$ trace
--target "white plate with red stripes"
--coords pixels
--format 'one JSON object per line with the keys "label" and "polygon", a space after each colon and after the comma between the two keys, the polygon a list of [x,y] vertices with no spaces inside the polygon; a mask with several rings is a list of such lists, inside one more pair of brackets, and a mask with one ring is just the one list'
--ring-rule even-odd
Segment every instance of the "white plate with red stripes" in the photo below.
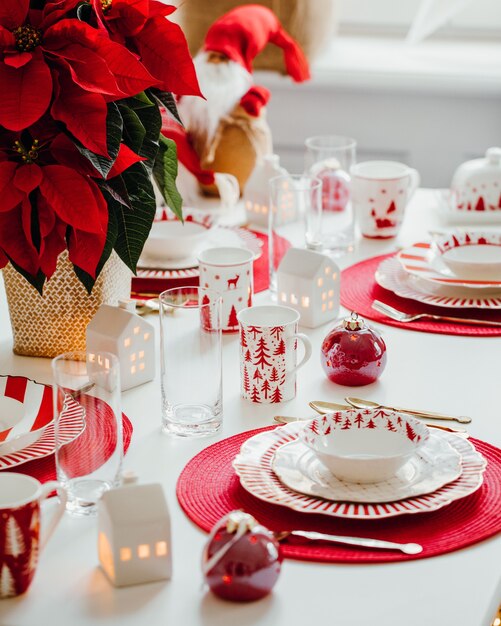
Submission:
{"label": "white plate with red stripes", "polygon": [[52,388],[21,376],[0,375],[0,454],[2,455],[19,450],[37,441],[43,434],[48,425],[53,421]]}
{"label": "white plate with red stripes", "polygon": [[[45,429],[42,435],[34,442],[14,452],[0,455],[0,470],[10,469],[26,462],[52,455],[55,451],[55,443],[54,422],[51,422]],[[59,425],[59,434],[61,443],[69,443],[81,435],[85,428],[85,409],[75,400],[69,399],[61,415]],[[52,393],[51,387],[47,387]]]}
{"label": "white plate with red stripes", "polygon": [[408,298],[426,304],[448,308],[461,309],[468,309],[472,308],[490,310],[501,310],[501,292],[497,295],[484,293],[480,291],[473,293],[460,287],[446,286],[431,283],[405,271],[396,256],[383,260],[375,272],[375,280],[382,287],[401,297]]}
{"label": "white plate with red stripes", "polygon": [[440,254],[433,254],[432,244],[428,242],[418,242],[407,248],[402,250],[396,255],[404,270],[408,273],[417,277],[423,281],[429,281],[438,285],[457,288],[462,288],[463,292],[473,295],[475,291],[480,290],[484,296],[486,292],[501,294],[501,281],[493,280],[472,280],[458,277],[450,270],[442,260]]}
{"label": "white plate with red stripes", "polygon": [[441,432],[436,435],[443,438],[461,455],[462,469],[460,477],[431,493],[396,501],[381,503],[359,503],[344,501],[333,501],[297,492],[284,485],[273,471],[273,461],[276,452],[281,446],[297,440],[304,423],[294,423],[260,433],[247,440],[234,460],[233,465],[243,487],[254,496],[266,502],[283,506],[302,513],[310,513],[350,519],[382,519],[407,514],[432,512],[473,493],[481,486],[487,462],[483,456],[477,452],[469,441],[451,433]]}

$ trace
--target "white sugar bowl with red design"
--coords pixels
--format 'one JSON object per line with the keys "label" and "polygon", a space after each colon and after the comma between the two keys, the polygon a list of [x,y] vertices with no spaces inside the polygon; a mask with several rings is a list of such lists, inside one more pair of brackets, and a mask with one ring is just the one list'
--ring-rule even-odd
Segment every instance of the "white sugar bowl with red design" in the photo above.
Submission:
{"label": "white sugar bowl with red design", "polygon": [[455,203],[454,209],[461,211],[474,211],[483,212],[501,210],[501,147],[492,147],[487,150],[485,157],[468,161],[459,166],[454,174],[451,185],[451,189]]}
{"label": "white sugar bowl with red design", "polygon": [[252,601],[257,600],[269,594],[276,582],[280,573],[283,558],[280,546],[271,531],[259,524],[255,518],[245,512],[236,510],[223,517],[213,528],[204,549],[202,561],[202,569],[204,577],[212,592],[224,599],[235,601]]}
{"label": "white sugar bowl with red design", "polygon": [[350,409],[332,413],[311,420],[299,435],[301,441],[313,451],[324,465],[339,479],[347,482],[366,483],[377,483],[392,478],[429,438],[429,430],[424,423],[403,413],[378,409]]}

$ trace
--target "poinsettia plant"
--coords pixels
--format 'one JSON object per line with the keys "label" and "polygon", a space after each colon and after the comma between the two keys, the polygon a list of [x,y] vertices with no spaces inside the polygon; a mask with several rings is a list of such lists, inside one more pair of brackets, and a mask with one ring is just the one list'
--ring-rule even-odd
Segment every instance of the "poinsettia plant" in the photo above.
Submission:
{"label": "poinsettia plant", "polygon": [[155,216],[154,178],[169,207],[181,218],[182,201],[175,184],[177,161],[175,144],[161,135],[161,111],[178,119],[174,95],[201,95],[194,67],[181,28],[167,18],[176,8],[155,0],[0,0],[0,217],[0,268],[9,262],[42,293],[44,282],[54,273],[59,255],[66,248],[76,273],[89,292],[113,249],[133,272]]}

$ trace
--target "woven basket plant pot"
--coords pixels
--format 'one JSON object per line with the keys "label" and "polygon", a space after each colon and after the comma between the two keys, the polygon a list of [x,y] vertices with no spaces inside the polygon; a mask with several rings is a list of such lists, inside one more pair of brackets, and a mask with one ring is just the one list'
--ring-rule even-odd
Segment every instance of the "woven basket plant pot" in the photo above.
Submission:
{"label": "woven basket plant pot", "polygon": [[12,266],[8,265],[3,269],[4,280],[14,340],[13,350],[16,354],[40,357],[53,357],[68,351],[85,350],[85,333],[87,325],[101,304],[117,305],[118,299],[130,298],[131,272],[114,252],[109,258],[95,284],[90,297],[73,271],[73,267],[68,258],[68,253],[65,251],[60,255],[55,273],[45,284],[42,297]]}
{"label": "woven basket plant pot", "polygon": [[[279,19],[285,29],[301,46],[308,59],[312,62],[325,48],[336,31],[338,0],[257,0],[256,4],[260,4],[272,9]],[[191,53],[196,54],[200,48],[207,32],[212,23],[224,14],[237,6],[245,3],[235,0],[184,0],[179,7],[178,18],[187,38]],[[254,69],[274,70],[285,74],[285,68],[283,60],[283,52],[275,46],[271,45],[266,47],[264,51],[257,56],[253,65]]]}

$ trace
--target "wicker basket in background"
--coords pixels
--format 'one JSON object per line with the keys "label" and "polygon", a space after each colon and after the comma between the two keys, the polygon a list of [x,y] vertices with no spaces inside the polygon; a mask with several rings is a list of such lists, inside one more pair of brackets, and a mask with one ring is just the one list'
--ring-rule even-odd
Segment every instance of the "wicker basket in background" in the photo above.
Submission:
{"label": "wicker basket in background", "polygon": [[85,331],[87,325],[101,304],[117,305],[118,300],[130,297],[131,272],[114,252],[104,267],[94,286],[90,297],[78,279],[65,251],[60,255],[55,273],[45,285],[42,296],[10,265],[6,266],[3,271],[5,285],[14,341],[13,349],[16,354],[41,357],[53,357],[68,351],[85,350]]}
{"label": "wicker basket in background", "polygon": [[[286,31],[296,39],[303,49],[307,57],[311,61],[324,49],[335,32],[336,18],[336,0],[258,0],[255,4],[260,4],[272,9],[280,20]],[[180,5],[177,18],[185,33],[192,55],[196,54],[200,48],[202,44],[208,29],[214,21],[225,13],[239,5],[247,3],[233,0],[184,0]],[[275,70],[285,74],[282,50],[270,44],[256,59],[252,66],[256,69]]]}

